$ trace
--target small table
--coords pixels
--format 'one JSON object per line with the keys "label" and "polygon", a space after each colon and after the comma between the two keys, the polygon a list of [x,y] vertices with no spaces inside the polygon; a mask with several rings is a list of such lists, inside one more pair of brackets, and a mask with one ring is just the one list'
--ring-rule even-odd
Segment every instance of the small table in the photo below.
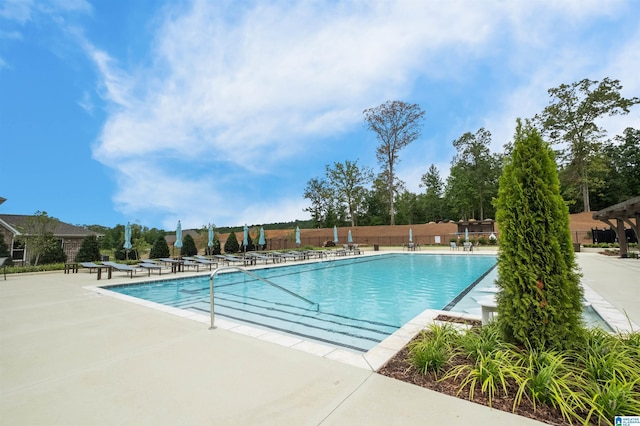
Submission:
{"label": "small table", "polygon": [[76,262],[66,262],[64,268],[64,272],[65,274],[72,273],[77,273],[79,268],[78,267],[78,263]]}
{"label": "small table", "polygon": [[497,311],[497,304],[495,300],[485,300],[478,302],[481,306],[482,318],[482,325],[487,325],[493,319],[494,315]]}
{"label": "small table", "polygon": [[96,269],[97,269],[97,280],[100,280],[101,278],[102,273],[102,269],[106,269],[107,271],[107,279],[111,279],[112,275],[112,269],[110,266],[104,265],[98,265]]}

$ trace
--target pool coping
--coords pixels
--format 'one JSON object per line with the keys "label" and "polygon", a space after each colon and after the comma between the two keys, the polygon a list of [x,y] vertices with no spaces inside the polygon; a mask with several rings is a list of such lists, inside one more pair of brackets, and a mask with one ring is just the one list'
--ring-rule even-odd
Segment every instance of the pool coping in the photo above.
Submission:
{"label": "pool coping", "polygon": [[[220,318],[215,318],[215,328],[237,333],[346,364],[371,371],[376,371],[380,369],[422,331],[434,323],[436,318],[440,315],[472,320],[481,320],[480,316],[455,311],[455,305],[452,310],[442,310],[428,309],[419,314],[367,352],[361,353],[311,340],[307,340],[285,333],[239,323]],[[581,282],[584,292],[584,298],[610,327],[618,332],[629,332],[640,328],[585,283]],[[95,285],[83,287],[88,290],[176,316],[193,320],[210,325],[210,316],[168,306],[112,291],[105,287],[115,287],[108,284],[104,287]],[[475,286],[487,285],[486,280],[491,278],[486,276],[476,282]],[[184,278],[205,276],[201,273],[180,276]],[[143,283],[167,281],[167,278],[158,278],[157,280],[145,281]],[[390,253],[369,253],[364,256],[373,256]],[[116,285],[138,285],[142,282],[133,282],[129,284],[123,283]],[[249,269],[258,269],[265,265],[259,265]],[[460,255],[455,252],[449,255]],[[427,255],[434,253],[423,253]]]}

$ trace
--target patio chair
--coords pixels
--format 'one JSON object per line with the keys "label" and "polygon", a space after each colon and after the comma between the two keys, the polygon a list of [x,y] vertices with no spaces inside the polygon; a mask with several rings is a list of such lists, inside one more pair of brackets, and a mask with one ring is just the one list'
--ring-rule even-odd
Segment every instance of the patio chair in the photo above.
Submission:
{"label": "patio chair", "polygon": [[114,262],[104,261],[103,264],[104,265],[108,266],[117,271],[123,272],[127,273],[132,279],[134,273],[135,273],[140,269],[125,264],[121,264]]}
{"label": "patio chair", "polygon": [[463,250],[465,251],[469,251],[469,252],[473,251],[473,244],[470,242],[464,242],[463,245]]}
{"label": "patio chair", "polygon": [[458,247],[456,243],[454,242],[450,242],[451,251],[452,250],[458,251]]}

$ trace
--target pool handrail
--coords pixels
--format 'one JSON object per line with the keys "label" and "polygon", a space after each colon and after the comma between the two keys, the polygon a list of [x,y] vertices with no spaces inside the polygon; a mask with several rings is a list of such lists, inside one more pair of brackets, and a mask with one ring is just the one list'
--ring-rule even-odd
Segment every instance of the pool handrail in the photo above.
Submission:
{"label": "pool handrail", "polygon": [[314,311],[319,312],[319,304],[310,300],[274,283],[267,279],[259,276],[239,266],[227,266],[225,267],[216,268],[210,275],[210,330],[215,329],[214,320],[214,286],[213,288],[214,277],[221,271],[233,270],[244,273],[258,280],[265,282],[265,283],[284,291],[295,297],[300,299],[316,307]]}

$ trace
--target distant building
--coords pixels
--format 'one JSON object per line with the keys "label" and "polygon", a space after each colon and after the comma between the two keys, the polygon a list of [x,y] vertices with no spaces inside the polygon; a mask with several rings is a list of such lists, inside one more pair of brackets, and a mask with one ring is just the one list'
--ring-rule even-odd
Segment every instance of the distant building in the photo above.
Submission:
{"label": "distant building", "polygon": [[[20,237],[25,235],[22,230],[24,230],[28,219],[34,216],[23,215],[0,214],[0,233],[3,234],[5,243],[10,247],[12,259],[16,262],[28,263],[29,259],[28,248],[22,242]],[[101,236],[101,234],[76,226],[62,222],[58,222],[53,232],[53,237],[59,241],[67,257],[68,261],[73,261],[79,250],[83,240],[89,236]]]}

